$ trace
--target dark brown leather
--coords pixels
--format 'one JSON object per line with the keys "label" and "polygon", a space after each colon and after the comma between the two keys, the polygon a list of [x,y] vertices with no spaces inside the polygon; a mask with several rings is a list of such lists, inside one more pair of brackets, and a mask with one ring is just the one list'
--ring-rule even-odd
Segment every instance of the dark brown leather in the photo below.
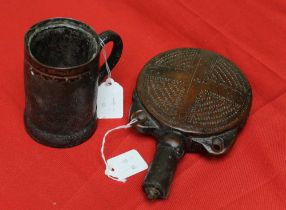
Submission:
{"label": "dark brown leather", "polygon": [[139,121],[132,126],[142,133],[153,135],[157,140],[157,150],[144,182],[143,188],[148,198],[152,200],[160,198],[166,198],[169,192],[169,188],[175,171],[178,160],[187,152],[198,152],[210,155],[221,155],[227,152],[233,144],[236,137],[246,121],[250,110],[252,98],[252,94],[250,86],[247,80],[237,66],[227,59],[213,52],[201,49],[181,48],[162,53],[150,60],[143,68],[138,78],[136,87],[133,97],[133,103],[130,112],[130,119],[136,119]]}

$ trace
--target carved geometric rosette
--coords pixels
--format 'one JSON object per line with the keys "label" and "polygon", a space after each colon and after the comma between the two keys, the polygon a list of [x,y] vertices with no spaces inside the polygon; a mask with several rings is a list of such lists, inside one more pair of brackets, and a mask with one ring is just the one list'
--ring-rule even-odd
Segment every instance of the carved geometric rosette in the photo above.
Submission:
{"label": "carved geometric rosette", "polygon": [[209,134],[221,132],[239,125],[248,113],[250,108],[251,98],[251,90],[249,84],[241,72],[233,63],[221,56],[209,51],[198,49],[183,48],[170,51],[161,54],[155,57],[145,65],[138,78],[137,85],[137,93],[147,111],[161,123],[165,125],[182,131],[200,134]]}

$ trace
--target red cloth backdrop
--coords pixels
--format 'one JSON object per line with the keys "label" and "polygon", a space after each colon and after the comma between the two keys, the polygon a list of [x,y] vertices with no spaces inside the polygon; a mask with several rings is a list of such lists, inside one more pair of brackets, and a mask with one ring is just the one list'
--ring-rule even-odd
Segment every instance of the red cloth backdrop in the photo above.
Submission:
{"label": "red cloth backdrop", "polygon": [[[1,0],[0,5],[0,70],[0,190],[0,209],[19,209],[30,210],[37,209],[138,209],[286,209],[286,183],[285,179],[286,157],[286,56],[286,2],[282,0],[242,0],[238,1],[222,0],[164,0],[160,1],[132,0],[123,1],[111,0],[107,1],[91,0],[34,0]],[[104,176],[104,165],[100,157],[100,147],[102,138],[107,129],[126,123],[131,102],[132,91],[141,68],[150,58],[163,51],[180,47],[205,48],[221,54],[233,61],[240,67],[249,80],[253,90],[253,103],[248,123],[229,154],[219,159],[209,159],[197,154],[187,154],[178,167],[169,199],[152,203],[148,202],[140,188],[146,171],[130,178],[125,184],[112,181]],[[68,149],[55,149],[46,147],[36,143],[25,132],[23,122],[24,97],[23,82],[23,37],[26,30],[33,24],[46,18],[59,16],[75,18],[87,23],[98,32],[111,29],[119,33],[124,41],[124,53],[112,76],[124,87],[124,118],[116,120],[99,120],[97,131],[90,140],[79,146]],[[149,164],[155,149],[155,144],[152,138],[140,135],[130,129],[116,132],[109,136],[106,147],[106,156],[111,157],[134,148],[138,150]]]}

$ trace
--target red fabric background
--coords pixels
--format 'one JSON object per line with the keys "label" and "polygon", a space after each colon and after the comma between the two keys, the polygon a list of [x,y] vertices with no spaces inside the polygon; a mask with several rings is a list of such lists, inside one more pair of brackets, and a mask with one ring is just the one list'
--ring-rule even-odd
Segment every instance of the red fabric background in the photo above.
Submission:
{"label": "red fabric background", "polygon": [[[1,57],[0,66],[1,71],[0,84],[0,209],[163,209],[286,209],[286,183],[285,179],[286,141],[286,74],[285,70],[286,62],[286,2],[282,0],[242,0],[238,1],[222,0],[179,0],[151,1],[141,0],[133,1],[65,0],[33,1],[25,0],[19,1],[0,0],[0,53]],[[247,76],[253,89],[253,104],[250,117],[247,124],[230,153],[221,159],[208,159],[199,155],[191,154],[186,155],[179,165],[168,200],[149,203],[140,189],[146,171],[130,178],[125,184],[112,181],[104,176],[104,165],[100,157],[101,140],[105,131],[113,127],[126,123],[132,93],[139,71],[148,60],[160,52],[179,47],[192,47],[205,48],[220,53],[235,62]],[[25,132],[23,122],[24,97],[23,84],[23,37],[26,30],[33,24],[43,19],[57,16],[72,17],[86,22],[98,32],[111,29],[119,33],[124,41],[124,53],[112,76],[124,87],[125,94],[124,103],[124,118],[119,120],[98,120],[98,129],[91,139],[82,145],[69,149],[53,149],[35,143]],[[142,136],[131,129],[117,132],[109,136],[106,148],[106,156],[112,157],[135,147],[150,164],[156,146],[151,138]]]}

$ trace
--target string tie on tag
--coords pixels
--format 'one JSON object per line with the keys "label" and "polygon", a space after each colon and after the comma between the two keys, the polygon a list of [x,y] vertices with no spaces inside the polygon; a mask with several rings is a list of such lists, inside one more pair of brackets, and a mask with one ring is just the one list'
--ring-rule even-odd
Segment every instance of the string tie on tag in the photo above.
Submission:
{"label": "string tie on tag", "polygon": [[121,182],[125,182],[127,181],[126,179],[122,179],[119,177],[114,177],[109,174],[110,173],[108,172],[113,170],[111,166],[109,166],[106,160],[104,153],[105,144],[107,136],[112,132],[116,130],[122,129],[126,129],[132,127],[132,125],[138,121],[137,119],[133,119],[127,124],[123,125],[113,128],[109,130],[105,133],[102,141],[101,152],[101,156],[104,162],[106,167],[105,171],[105,175],[111,179]]}
{"label": "string tie on tag", "polygon": [[107,57],[105,48],[105,44],[101,38],[99,38],[100,44],[102,48],[102,54],[104,58],[105,62],[106,69],[108,74],[107,78],[105,82],[107,85],[111,85],[112,84],[111,71],[109,65],[107,61]]}

